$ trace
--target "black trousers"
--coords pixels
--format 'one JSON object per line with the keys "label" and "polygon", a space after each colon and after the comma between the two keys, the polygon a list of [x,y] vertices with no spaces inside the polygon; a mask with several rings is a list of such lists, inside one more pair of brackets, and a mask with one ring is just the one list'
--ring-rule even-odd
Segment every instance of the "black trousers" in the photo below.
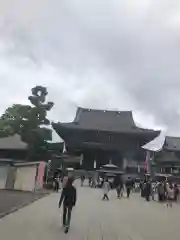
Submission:
{"label": "black trousers", "polygon": [[59,190],[59,182],[55,181],[55,189],[54,189],[57,193]]}
{"label": "black trousers", "polygon": [[128,188],[126,189],[127,193],[127,198],[129,198],[131,190],[132,189]]}
{"label": "black trousers", "polygon": [[121,189],[122,188],[118,187],[116,188],[117,194],[118,199],[120,197]]}
{"label": "black trousers", "polygon": [[158,194],[158,199],[161,203],[164,199],[163,194]]}
{"label": "black trousers", "polygon": [[103,198],[101,199],[103,200],[107,199],[108,201],[109,199],[107,194],[104,194]]}
{"label": "black trousers", "polygon": [[70,226],[71,217],[72,207],[73,206],[69,206],[63,205],[63,225],[66,226]]}
{"label": "black trousers", "polygon": [[150,201],[150,194],[146,194],[146,201]]}
{"label": "black trousers", "polygon": [[141,190],[141,197],[145,197],[145,192],[143,188]]}

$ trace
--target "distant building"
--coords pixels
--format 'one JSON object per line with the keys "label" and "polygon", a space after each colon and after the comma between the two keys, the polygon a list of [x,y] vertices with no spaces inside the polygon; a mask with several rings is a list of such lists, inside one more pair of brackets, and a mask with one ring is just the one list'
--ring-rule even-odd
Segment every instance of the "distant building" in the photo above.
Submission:
{"label": "distant building", "polygon": [[27,151],[28,147],[27,143],[23,142],[18,134],[17,134],[8,137],[0,138],[0,159],[8,159],[21,160],[25,160],[27,156]]}
{"label": "distant building", "polygon": [[[16,134],[11,136],[0,138],[0,159],[10,159],[16,161],[34,161],[34,159],[28,159],[28,144],[22,141],[20,135]],[[45,151],[43,151],[43,147],[40,155],[39,153],[38,160],[39,161],[46,161],[46,159],[50,159],[52,156],[57,154],[58,155],[62,153],[64,144],[63,142],[59,142],[55,143],[47,142]]]}
{"label": "distant building", "polygon": [[124,160],[131,160],[144,161],[145,157],[145,151],[141,147],[151,141],[159,135],[161,131],[156,131],[137,127],[133,119],[132,111],[118,111],[96,110],[92,109],[78,108],[76,114],[74,121],[69,123],[53,123],[52,125],[54,129],[61,138],[65,141],[67,152],[71,154],[77,155],[81,155],[81,160],[82,168],[92,170],[94,167],[94,162],[96,162],[96,168],[99,169],[102,165],[106,164],[111,163],[123,168],[124,164]]}
{"label": "distant building", "polygon": [[168,173],[176,174],[180,174],[180,139],[179,137],[175,137],[167,136],[166,135],[164,143],[161,149],[158,151],[154,153],[154,160],[153,162],[154,168],[156,172],[165,173],[170,174]]}

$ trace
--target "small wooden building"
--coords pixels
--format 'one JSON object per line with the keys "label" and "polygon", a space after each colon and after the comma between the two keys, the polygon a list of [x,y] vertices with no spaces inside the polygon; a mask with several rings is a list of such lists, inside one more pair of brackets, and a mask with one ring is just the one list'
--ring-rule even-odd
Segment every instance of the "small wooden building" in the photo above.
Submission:
{"label": "small wooden building", "polygon": [[27,191],[35,191],[40,189],[43,188],[44,179],[45,167],[45,162],[15,162],[11,160],[6,160],[8,159],[2,160],[1,158],[0,163],[0,189],[16,190]]}
{"label": "small wooden building", "polygon": [[30,191],[35,191],[40,189],[43,188],[45,168],[45,163],[43,162],[25,162],[23,163],[16,163],[13,165],[15,170],[15,174],[14,185],[13,189],[15,190]]}
{"label": "small wooden building", "polygon": [[0,138],[0,159],[8,159],[21,160],[25,160],[27,156],[27,151],[28,147],[27,143],[23,142],[18,134],[15,134],[15,135],[3,138]]}

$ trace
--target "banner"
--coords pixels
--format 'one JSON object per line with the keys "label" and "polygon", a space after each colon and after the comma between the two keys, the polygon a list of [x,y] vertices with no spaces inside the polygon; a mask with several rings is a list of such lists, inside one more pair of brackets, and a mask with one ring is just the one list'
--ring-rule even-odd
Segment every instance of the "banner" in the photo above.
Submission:
{"label": "banner", "polygon": [[64,141],[63,149],[63,153],[64,153],[68,152],[66,150],[66,145]]}
{"label": "banner", "polygon": [[146,151],[146,155],[144,163],[144,170],[147,172],[145,173],[150,173],[150,152],[148,151]]}

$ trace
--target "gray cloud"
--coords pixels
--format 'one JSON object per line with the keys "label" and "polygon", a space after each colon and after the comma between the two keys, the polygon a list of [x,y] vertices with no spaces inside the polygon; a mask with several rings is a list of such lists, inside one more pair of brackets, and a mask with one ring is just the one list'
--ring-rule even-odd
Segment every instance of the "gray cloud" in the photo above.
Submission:
{"label": "gray cloud", "polygon": [[179,66],[180,54],[180,36],[179,32],[180,24],[180,4],[178,0],[148,0],[140,1],[125,0],[121,1],[113,0],[94,1],[72,0],[52,1],[48,0],[14,1],[9,0],[5,3],[0,3],[0,80],[3,84],[1,88],[1,96],[4,102],[0,104],[0,112],[12,102],[26,102],[31,87],[36,84],[43,84],[49,88],[49,98],[55,102],[55,106],[50,115],[51,119],[66,121],[72,120],[77,106],[100,108],[131,109],[135,111],[135,120],[144,127],[154,127],[161,126],[167,128],[169,134],[180,134],[180,109],[179,105],[180,101],[180,70]]}

